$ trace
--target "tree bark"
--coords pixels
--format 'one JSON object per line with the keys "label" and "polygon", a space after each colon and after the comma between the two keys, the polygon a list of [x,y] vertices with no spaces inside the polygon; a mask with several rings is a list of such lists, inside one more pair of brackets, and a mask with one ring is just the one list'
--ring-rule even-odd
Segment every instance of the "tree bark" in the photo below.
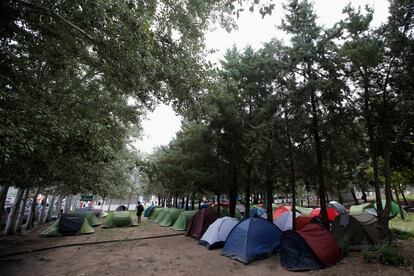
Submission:
{"label": "tree bark", "polygon": [[251,188],[251,173],[252,169],[250,164],[248,164],[247,167],[247,174],[245,192],[245,209],[244,218],[249,218],[250,212],[250,206]]}
{"label": "tree bark", "polygon": [[272,180],[270,174],[270,172],[267,172],[266,175],[265,185],[266,193],[266,198],[265,196],[266,201],[267,219],[270,222],[274,221],[273,220],[272,206],[273,198],[273,189]]}
{"label": "tree bark", "polygon": [[403,189],[402,190],[401,185],[399,182],[397,185],[398,189],[401,194],[403,198],[404,202],[405,205],[408,206],[408,203],[406,197],[405,197]]}
{"label": "tree bark", "polygon": [[53,213],[55,200],[56,198],[56,194],[57,193],[53,192],[51,200],[49,206],[48,210],[44,218],[43,224],[44,223],[46,223],[50,221]]}
{"label": "tree bark", "polygon": [[66,196],[64,209],[64,213],[68,213],[70,210],[71,199],[71,195],[67,195],[69,196]]}
{"label": "tree bark", "polygon": [[56,214],[57,217],[60,217],[61,213],[61,208],[63,197],[64,196],[59,196],[58,198],[56,207],[53,212],[52,215],[55,214]]}
{"label": "tree bark", "polygon": [[399,196],[398,191],[395,185],[394,187],[394,191],[397,199],[397,203],[399,207],[400,217],[403,220],[405,220],[404,211],[403,213],[403,208],[402,208]]}
{"label": "tree bark", "polygon": [[359,202],[357,197],[355,193],[355,189],[354,186],[351,186],[350,188],[350,192],[353,198],[356,205],[359,205]]}
{"label": "tree bark", "polygon": [[217,216],[220,217],[220,209],[221,207],[220,204],[221,206],[220,201],[220,195],[221,197],[220,193],[215,194],[217,195]]}
{"label": "tree bark", "polygon": [[112,202],[112,198],[110,198],[109,201],[108,207],[107,211],[109,212],[111,207]]}
{"label": "tree bark", "polygon": [[202,200],[200,197],[198,201],[199,202],[198,207],[199,211],[201,208],[201,204]]}
{"label": "tree bark", "polygon": [[188,209],[189,203],[189,197],[188,194],[185,198],[185,211],[189,210]]}
{"label": "tree bark", "polygon": [[24,216],[25,209],[28,196],[30,189],[28,188],[27,187],[24,191],[21,201],[18,214],[15,225],[14,232],[17,233],[21,233],[22,228],[22,224]]}
{"label": "tree bark", "polygon": [[285,119],[286,129],[288,144],[289,153],[290,173],[290,179],[292,198],[292,210],[291,208],[292,216],[292,230],[296,230],[296,181],[294,164],[293,155],[293,147],[290,134],[290,131],[287,112],[285,107]]}
{"label": "tree bark", "polygon": [[34,227],[34,223],[36,219],[36,214],[37,198],[39,194],[40,190],[38,187],[35,192],[30,206],[30,210],[28,218],[24,227],[27,230],[29,230],[33,228]]}
{"label": "tree bark", "polygon": [[195,192],[192,193],[191,202],[191,210],[194,210],[195,202]]}
{"label": "tree bark", "polygon": [[43,224],[45,212],[46,207],[47,203],[47,201],[49,193],[48,192],[46,193],[41,205],[41,209],[37,223],[40,225]]}
{"label": "tree bark", "polygon": [[21,200],[23,195],[24,190],[23,188],[19,188],[14,201],[12,205],[10,213],[8,217],[6,226],[5,230],[5,234],[8,235],[12,235],[14,234],[15,226],[16,221],[20,205]]}
{"label": "tree bark", "polygon": [[237,178],[238,178],[237,174],[237,170],[234,166],[233,171],[233,178],[230,186],[229,193],[229,199],[230,203],[229,210],[229,216],[234,218],[235,217],[235,213],[237,194]]}
{"label": "tree bark", "polygon": [[4,209],[7,196],[10,185],[11,184],[6,183],[5,185],[1,186],[0,191],[0,219],[3,215]]}

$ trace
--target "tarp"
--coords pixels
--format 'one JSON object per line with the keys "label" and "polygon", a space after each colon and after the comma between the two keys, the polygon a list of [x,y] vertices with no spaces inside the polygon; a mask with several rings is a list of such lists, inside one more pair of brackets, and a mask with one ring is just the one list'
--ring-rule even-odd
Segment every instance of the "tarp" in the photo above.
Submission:
{"label": "tarp", "polygon": [[[328,217],[328,220],[331,222],[340,214],[336,209],[331,207],[327,207],[326,209]],[[321,213],[321,208],[316,208],[311,212],[310,217],[321,217],[320,211]]]}
{"label": "tarp", "polygon": [[313,252],[311,248],[307,245],[306,241],[298,234],[295,231],[289,230],[282,233],[280,243],[280,247],[278,251],[280,258],[281,265],[284,269],[294,271],[311,270],[315,270],[322,269],[324,266],[318,258]]}
{"label": "tarp", "polygon": [[127,209],[127,207],[125,205],[121,205],[117,207],[115,211],[126,211]]}
{"label": "tarp", "polygon": [[231,217],[222,217],[224,218],[219,218],[213,223],[209,227],[200,240],[199,243],[200,244],[207,247],[209,249],[214,249],[222,247],[228,236],[231,230],[240,222],[236,219]]}
{"label": "tarp", "polygon": [[111,213],[110,213],[106,219],[105,223],[103,227],[104,228],[127,227],[130,227],[138,225],[136,221],[135,222],[134,217],[132,213],[128,211],[116,211]]}
{"label": "tarp", "polygon": [[262,218],[247,218],[236,225],[228,236],[223,249],[222,255],[235,259],[246,264],[258,259],[266,258],[273,252],[276,250],[279,245],[282,231],[272,223]]}
{"label": "tarp", "polygon": [[180,213],[184,211],[184,209],[182,209],[170,208],[172,209],[168,209],[167,213],[165,214],[163,218],[160,222],[159,225],[165,227],[169,227],[173,225],[177,219],[180,214]]}
{"label": "tarp", "polygon": [[95,232],[93,228],[89,223],[87,219],[80,215],[76,214],[62,214],[60,218],[54,222],[51,226],[41,233],[42,236],[54,236],[73,235],[86,234],[90,234]]}
{"label": "tarp", "polygon": [[187,227],[188,224],[196,212],[198,212],[198,210],[191,210],[189,211],[185,211],[181,212],[174,224],[171,228],[174,230],[181,231],[185,231]]}
{"label": "tarp", "polygon": [[310,223],[297,232],[305,241],[322,263],[328,266],[337,263],[339,260],[341,255],[341,251],[332,235],[320,225],[314,223]]}
{"label": "tarp", "polygon": [[148,217],[146,218],[150,217],[153,212],[156,208],[160,208],[159,207],[158,205],[152,205],[148,207],[144,210],[144,217]]}
{"label": "tarp", "polygon": [[298,206],[296,206],[296,211],[300,212],[303,216],[310,216],[310,215],[313,210],[313,208],[304,207]]}
{"label": "tarp", "polygon": [[204,208],[200,210],[192,217],[192,218],[186,231],[186,236],[190,236],[198,240],[201,238],[211,224],[218,218],[217,213],[213,208]]}

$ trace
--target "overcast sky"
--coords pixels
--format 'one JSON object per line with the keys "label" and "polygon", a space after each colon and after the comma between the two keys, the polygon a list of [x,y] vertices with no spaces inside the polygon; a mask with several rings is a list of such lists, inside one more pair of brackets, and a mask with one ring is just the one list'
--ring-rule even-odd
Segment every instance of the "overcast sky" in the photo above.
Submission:
{"label": "overcast sky", "polygon": [[[214,49],[217,51],[208,57],[210,61],[217,63],[222,57],[226,50],[236,45],[238,49],[242,49],[249,44],[256,49],[261,47],[262,43],[267,42],[274,37],[283,40],[285,35],[275,27],[279,25],[284,14],[281,3],[286,1],[278,1],[272,16],[266,16],[263,20],[257,12],[251,13],[247,11],[242,13],[237,21],[238,29],[229,33],[219,28],[206,34],[206,44],[209,49]],[[153,149],[161,145],[166,145],[175,135],[181,125],[180,117],[176,115],[172,109],[168,106],[162,104],[157,107],[153,113],[149,114],[147,119],[143,121],[143,127],[144,133],[142,139],[134,144],[141,152],[151,153]],[[374,8],[375,12],[374,14],[373,25],[377,26],[386,21],[388,14],[388,8],[389,4],[388,0],[313,0],[319,23],[329,27],[343,18],[342,10],[350,1],[353,6],[363,6],[368,5]]]}

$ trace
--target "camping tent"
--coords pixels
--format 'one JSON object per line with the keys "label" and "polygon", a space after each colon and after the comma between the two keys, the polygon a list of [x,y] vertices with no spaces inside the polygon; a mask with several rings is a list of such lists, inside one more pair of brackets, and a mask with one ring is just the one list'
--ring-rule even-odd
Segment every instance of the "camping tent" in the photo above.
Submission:
{"label": "camping tent", "polygon": [[310,216],[310,215],[313,210],[313,208],[311,208],[303,207],[299,206],[294,207],[296,208],[296,211],[300,212],[302,216]]}
{"label": "camping tent", "polygon": [[164,208],[158,208],[154,209],[154,210],[150,216],[149,219],[153,221],[159,216],[159,214],[163,212]]}
{"label": "camping tent", "polygon": [[305,241],[322,263],[328,266],[336,263],[339,259],[341,255],[341,251],[332,235],[320,225],[315,223],[310,223],[305,226],[297,232]]}
{"label": "camping tent", "polygon": [[273,213],[273,219],[275,219],[281,215],[282,214],[286,212],[287,212],[291,211],[292,207],[290,206],[280,206],[276,208],[275,209]]}
{"label": "camping tent", "polygon": [[161,209],[161,210],[157,217],[152,220],[155,223],[159,224],[167,213],[168,212],[168,208],[165,208]]}
{"label": "camping tent", "polygon": [[[220,207],[220,216],[218,217],[222,217],[229,216],[229,208]],[[241,219],[241,214],[240,212],[236,207],[235,212],[235,218],[239,220]],[[217,213],[217,206],[213,207],[212,207]]]}
{"label": "camping tent", "polygon": [[132,214],[128,211],[116,211],[110,214],[109,214],[107,218],[103,227],[104,228],[125,227],[137,226],[138,225],[135,221]]}
{"label": "camping tent", "polygon": [[361,215],[350,216],[347,225],[341,225],[341,218],[337,217],[332,224],[331,233],[337,242],[339,244],[346,243],[351,250],[361,250],[367,247],[372,247],[380,242],[380,233],[376,225],[377,219],[371,214],[366,213]]}
{"label": "camping tent", "polygon": [[313,270],[322,269],[324,266],[308,245],[304,239],[296,232],[291,230],[283,232],[280,241],[280,247],[278,251],[280,258],[281,266],[287,270],[295,271],[306,270]]}
{"label": "camping tent", "polygon": [[[392,201],[391,202],[391,206],[390,213],[389,215],[391,219],[399,215],[400,211],[399,206],[396,202]],[[382,200],[382,204],[383,208],[385,208],[386,200]],[[407,212],[403,210],[405,218],[407,216]],[[375,204],[375,208],[377,208],[376,202]]]}
{"label": "camping tent", "polygon": [[115,211],[124,211],[128,210],[126,206],[125,205],[121,205],[117,207]]}
{"label": "camping tent", "polygon": [[186,234],[188,236],[190,236],[199,240],[206,231],[209,226],[217,219],[217,212],[213,209],[215,208],[204,208],[200,210],[192,217],[192,218],[187,229]]}
{"label": "camping tent", "polygon": [[355,205],[350,207],[350,215],[358,215],[364,213],[369,213],[376,216],[377,214],[377,213],[372,203],[363,203],[363,204]]}
{"label": "camping tent", "polygon": [[174,224],[171,228],[174,230],[181,231],[185,231],[189,222],[192,218],[197,211],[198,213],[198,210],[192,210],[188,211],[184,211],[180,213],[177,219]]}
{"label": "camping tent", "polygon": [[94,230],[85,217],[79,214],[62,214],[60,218],[54,222],[51,226],[41,233],[42,236],[55,236],[72,235],[87,234],[94,233]]}
{"label": "camping tent", "polygon": [[305,216],[301,215],[295,218],[296,225],[296,229],[294,230],[299,230],[303,228],[306,225],[310,223],[316,219],[316,220],[319,218]]}
{"label": "camping tent", "polygon": [[177,219],[181,212],[185,211],[182,209],[170,208],[172,209],[168,209],[162,220],[160,221],[159,225],[165,227],[169,227],[173,225]]}
{"label": "camping tent", "polygon": [[75,214],[82,216],[86,219],[87,219],[90,225],[94,227],[97,226],[101,225],[101,223],[100,219],[98,219],[94,212],[89,210],[90,209],[83,208],[81,209],[76,209],[74,213]]}
{"label": "camping tent", "polygon": [[150,206],[144,210],[144,217],[145,217],[149,218],[155,210],[155,209],[161,207],[156,205],[152,205]]}
{"label": "camping tent", "polygon": [[227,217],[219,218],[213,223],[209,226],[207,230],[202,237],[198,243],[205,246],[209,249],[214,249],[222,247],[228,236],[230,232],[235,226],[239,222],[237,219],[225,216]]}
{"label": "camping tent", "polygon": [[335,208],[338,212],[338,213],[343,214],[348,213],[348,210],[340,203],[336,201],[330,201],[327,205],[327,207],[331,208]]}
{"label": "camping tent", "polygon": [[249,217],[260,217],[266,219],[267,219],[267,213],[265,209],[260,207],[252,207],[251,209],[250,207]]}
{"label": "camping tent", "polygon": [[267,257],[276,250],[279,245],[281,233],[282,233],[280,229],[272,223],[262,218],[247,218],[236,225],[228,236],[223,249],[222,255],[235,259],[246,264],[258,259]]}
{"label": "camping tent", "polygon": [[[292,220],[293,214],[291,211],[287,211],[279,214],[277,214],[276,218],[273,219],[273,223],[282,231],[292,230]],[[296,213],[296,217],[300,216],[300,214],[298,213]],[[275,211],[276,212],[277,208]]]}
{"label": "camping tent", "polygon": [[[341,215],[340,214],[335,208],[331,207],[327,207],[326,209],[328,217],[328,219],[331,223],[337,216]],[[321,208],[316,208],[311,212],[310,217],[321,217],[320,211],[321,213]]]}

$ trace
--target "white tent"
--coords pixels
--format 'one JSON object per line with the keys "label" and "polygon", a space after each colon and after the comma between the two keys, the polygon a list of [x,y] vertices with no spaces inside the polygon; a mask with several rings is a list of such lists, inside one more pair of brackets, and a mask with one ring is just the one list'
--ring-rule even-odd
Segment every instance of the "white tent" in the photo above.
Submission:
{"label": "white tent", "polygon": [[[273,220],[273,222],[281,231],[285,231],[293,229],[292,228],[292,212],[290,211],[286,211]],[[296,217],[300,216],[300,215],[297,211],[296,213]]]}
{"label": "white tent", "polygon": [[239,221],[237,219],[226,216],[218,219],[212,224],[208,228],[198,243],[205,246],[209,249],[213,249],[217,248],[222,247],[232,229],[237,225]]}

